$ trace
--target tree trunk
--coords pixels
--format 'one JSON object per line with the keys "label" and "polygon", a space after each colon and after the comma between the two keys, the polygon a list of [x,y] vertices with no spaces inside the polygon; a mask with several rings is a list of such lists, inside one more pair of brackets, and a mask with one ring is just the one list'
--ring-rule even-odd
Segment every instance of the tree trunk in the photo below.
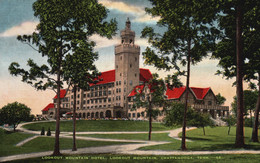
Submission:
{"label": "tree trunk", "polygon": [[151,111],[152,113],[151,104],[149,104],[149,129],[148,140],[150,141],[151,140],[152,126],[152,115]]}
{"label": "tree trunk", "polygon": [[258,132],[259,120],[260,104],[260,71],[258,74],[259,78],[258,85],[258,98],[256,107],[254,117],[255,118],[254,121],[253,129],[252,134],[251,141],[254,142],[259,142],[258,137]]}
{"label": "tree trunk", "polygon": [[59,140],[60,128],[60,108],[61,102],[60,95],[61,81],[60,79],[61,71],[60,67],[61,68],[62,52],[61,48],[60,46],[59,53],[60,54],[59,57],[58,68],[59,66],[57,73],[57,100],[56,117],[56,123],[55,138],[55,142],[53,155],[56,156],[57,156],[61,155],[60,150]]}
{"label": "tree trunk", "polygon": [[191,56],[190,52],[191,48],[191,41],[189,38],[188,45],[188,50],[187,63],[188,61],[187,66],[187,76],[186,85],[185,102],[185,106],[183,118],[182,136],[181,149],[183,150],[187,150],[186,145],[186,117],[188,106],[188,98],[189,88],[190,72],[190,62]]}
{"label": "tree trunk", "polygon": [[77,151],[76,144],[76,138],[75,134],[76,130],[76,95],[77,87],[75,84],[73,90],[74,95],[73,106],[73,146],[72,151]]}
{"label": "tree trunk", "polygon": [[241,148],[244,147],[245,143],[244,142],[244,132],[243,115],[244,111],[243,100],[243,57],[242,53],[243,49],[242,44],[242,25],[243,9],[242,11],[243,5],[243,0],[239,0],[236,10],[236,55],[237,69],[236,82],[237,104],[237,119],[236,136],[235,145],[237,148]]}
{"label": "tree trunk", "polygon": [[230,132],[231,126],[229,126],[228,133],[229,136]]}

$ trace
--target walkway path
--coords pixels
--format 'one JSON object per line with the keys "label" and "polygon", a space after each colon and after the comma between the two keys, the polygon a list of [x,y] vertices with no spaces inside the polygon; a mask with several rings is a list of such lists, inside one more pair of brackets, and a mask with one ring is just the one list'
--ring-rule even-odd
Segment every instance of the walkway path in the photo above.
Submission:
{"label": "walkway path", "polygon": [[[61,153],[69,155],[78,154],[103,154],[107,153],[114,154],[137,155],[191,155],[224,154],[260,154],[260,151],[248,150],[235,150],[213,151],[173,151],[145,150],[147,151],[140,150],[136,150],[142,147],[171,143],[164,141],[155,141],[133,140],[111,139],[98,138],[88,137],[77,136],[77,139],[87,140],[100,141],[106,141],[125,142],[138,143],[136,144],[131,144],[115,145],[96,147],[79,148],[77,151],[71,151],[71,149],[65,150],[61,150]],[[47,156],[50,156],[54,151],[46,151],[48,152],[43,152],[24,154],[14,155],[10,156],[0,157],[0,162],[32,158]],[[119,134],[140,133],[148,133],[146,132],[76,132],[79,134]],[[152,133],[169,133],[169,136],[175,139],[179,139],[177,135],[181,132],[181,128],[168,131],[158,131]],[[16,127],[20,130],[30,133],[34,133],[39,134],[39,131],[32,131],[22,128],[23,124]],[[70,132],[61,132],[60,137],[68,138],[72,138],[72,136],[68,136],[68,134],[73,134]],[[26,139],[21,143],[31,141]],[[194,129],[195,128],[190,128],[186,130]]]}

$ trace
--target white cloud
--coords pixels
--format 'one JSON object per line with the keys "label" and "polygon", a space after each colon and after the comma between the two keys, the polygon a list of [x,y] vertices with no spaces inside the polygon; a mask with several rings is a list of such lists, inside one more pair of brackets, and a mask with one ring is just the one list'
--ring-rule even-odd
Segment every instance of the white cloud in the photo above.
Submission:
{"label": "white cloud", "polygon": [[17,26],[15,26],[9,29],[2,33],[0,33],[0,37],[10,37],[19,35],[32,34],[35,30],[38,23],[39,22],[34,22],[26,21],[28,22],[23,22],[23,23]]}
{"label": "white cloud", "polygon": [[94,48],[102,48],[106,47],[113,46],[120,43],[120,39],[116,37],[114,37],[111,39],[107,39],[106,37],[102,37],[98,35],[94,35],[90,37],[90,40],[94,41],[96,43],[96,47]]}
{"label": "white cloud", "polygon": [[146,46],[144,47],[149,46],[148,41],[147,39],[136,39],[135,44],[141,46]]}
{"label": "white cloud", "polygon": [[141,7],[127,4],[123,2],[116,2],[108,0],[100,0],[99,2],[105,6],[105,7],[123,12],[130,13],[137,15],[137,18],[132,21],[141,22],[155,22],[159,20],[159,17],[153,17],[149,15],[146,14],[145,9],[144,7]]}

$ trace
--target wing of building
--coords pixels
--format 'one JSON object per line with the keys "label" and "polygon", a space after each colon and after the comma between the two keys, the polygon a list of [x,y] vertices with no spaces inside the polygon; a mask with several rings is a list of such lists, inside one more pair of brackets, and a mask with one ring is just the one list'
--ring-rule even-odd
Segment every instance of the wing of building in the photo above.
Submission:
{"label": "wing of building", "polygon": [[[144,109],[140,108],[134,111],[131,111],[132,103],[132,99],[136,93],[135,91],[137,87],[142,91],[145,87],[145,83],[149,81],[152,77],[150,70],[148,69],[139,68],[140,47],[135,44],[135,32],[131,30],[131,22],[127,19],[125,29],[121,31],[121,43],[115,46],[115,69],[103,72],[101,74],[98,78],[98,84],[91,84],[89,90],[85,91],[78,89],[75,98],[71,90],[61,90],[61,115],[71,111],[73,106],[73,99],[76,98],[77,117],[82,118],[112,118],[110,117],[119,118],[131,118],[129,119],[141,118],[145,119]],[[224,116],[228,114],[228,107],[218,106],[216,100],[216,98],[211,88],[202,88],[190,87],[189,92],[189,104],[194,106],[194,108],[204,112],[209,112],[215,118],[217,114],[220,116]],[[168,100],[184,102],[184,97],[185,87],[180,87],[182,88],[167,89],[166,94]],[[50,110],[43,109],[43,115],[50,116],[55,114],[54,109],[48,109]],[[54,104],[54,108],[56,108],[56,100],[57,96],[53,97]]]}

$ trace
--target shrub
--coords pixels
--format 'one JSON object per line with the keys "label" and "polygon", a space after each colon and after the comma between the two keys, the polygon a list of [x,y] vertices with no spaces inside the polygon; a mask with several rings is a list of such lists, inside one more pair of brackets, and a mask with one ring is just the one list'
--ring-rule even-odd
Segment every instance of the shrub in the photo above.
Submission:
{"label": "shrub", "polygon": [[48,128],[47,135],[47,136],[51,136],[51,132],[50,128]]}
{"label": "shrub", "polygon": [[45,135],[45,131],[44,127],[42,127],[41,134],[41,135]]}

